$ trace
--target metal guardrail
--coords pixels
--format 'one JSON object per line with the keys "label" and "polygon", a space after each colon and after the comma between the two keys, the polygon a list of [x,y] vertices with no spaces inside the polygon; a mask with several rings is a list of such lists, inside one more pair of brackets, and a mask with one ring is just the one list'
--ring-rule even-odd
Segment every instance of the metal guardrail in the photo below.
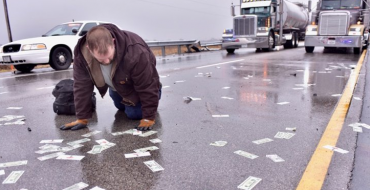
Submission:
{"label": "metal guardrail", "polygon": [[186,46],[189,52],[191,51],[190,48],[191,46],[195,46],[200,43],[199,42],[198,40],[179,40],[177,41],[174,40],[170,41],[146,41],[147,45],[150,47],[161,47],[162,49],[162,56],[165,56],[165,47],[168,46],[178,46],[178,54],[181,54],[181,46]]}

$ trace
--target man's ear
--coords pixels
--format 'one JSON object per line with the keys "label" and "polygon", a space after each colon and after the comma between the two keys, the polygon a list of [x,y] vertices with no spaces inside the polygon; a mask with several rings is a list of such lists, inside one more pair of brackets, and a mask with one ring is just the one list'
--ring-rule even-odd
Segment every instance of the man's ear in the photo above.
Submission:
{"label": "man's ear", "polygon": [[113,43],[115,42],[115,38],[112,39]]}

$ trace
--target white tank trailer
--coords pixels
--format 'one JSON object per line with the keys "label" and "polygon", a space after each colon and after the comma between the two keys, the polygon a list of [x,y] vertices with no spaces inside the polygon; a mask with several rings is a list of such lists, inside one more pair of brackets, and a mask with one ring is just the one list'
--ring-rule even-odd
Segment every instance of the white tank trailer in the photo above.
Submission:
{"label": "white tank trailer", "polygon": [[[310,21],[309,20],[309,12],[308,7],[300,3],[293,3],[287,0],[241,0],[241,6],[240,15],[235,16],[234,6],[232,4],[233,25],[234,33],[232,38],[224,39],[222,45],[223,49],[226,49],[228,53],[234,53],[235,49],[243,47],[252,48],[256,48],[257,51],[261,50],[265,51],[269,51],[275,48],[275,46],[284,45],[284,48],[293,48],[298,47],[298,40],[304,40],[305,30]],[[281,27],[280,23],[284,23]]]}
{"label": "white tank trailer", "polygon": [[306,30],[305,47],[307,53],[312,53],[316,47],[333,48],[353,48],[353,52],[356,54],[360,54],[364,48],[367,48],[368,44],[368,39],[370,15],[370,0],[320,0],[317,5],[317,10],[312,13],[312,23],[308,25]]}

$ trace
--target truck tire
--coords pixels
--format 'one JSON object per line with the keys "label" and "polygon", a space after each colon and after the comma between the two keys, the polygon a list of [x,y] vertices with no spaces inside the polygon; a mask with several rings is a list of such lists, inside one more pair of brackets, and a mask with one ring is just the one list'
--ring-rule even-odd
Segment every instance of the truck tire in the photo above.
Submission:
{"label": "truck tire", "polygon": [[226,49],[228,53],[233,54],[235,51],[235,49]]}
{"label": "truck tire", "polygon": [[298,33],[293,33],[295,34],[294,43],[293,47],[296,48],[298,47],[299,43]]}
{"label": "truck tire", "polygon": [[25,64],[21,65],[15,65],[13,66],[17,69],[16,70],[26,73],[27,73],[33,70],[36,65],[34,64]]}
{"label": "truck tire", "polygon": [[269,33],[268,42],[268,46],[270,47],[266,48],[262,48],[263,51],[265,52],[272,51],[275,47],[275,37],[273,33],[271,32]]}
{"label": "truck tire", "polygon": [[313,53],[315,47],[313,46],[306,46],[305,49],[307,53]]}
{"label": "truck tire", "polygon": [[354,48],[354,54],[361,54],[363,50],[363,48],[361,47],[357,48]]}
{"label": "truck tire", "polygon": [[63,47],[57,47],[52,51],[49,64],[50,64],[51,67],[56,70],[65,70],[69,68],[72,62],[72,57],[71,53],[67,48]]}

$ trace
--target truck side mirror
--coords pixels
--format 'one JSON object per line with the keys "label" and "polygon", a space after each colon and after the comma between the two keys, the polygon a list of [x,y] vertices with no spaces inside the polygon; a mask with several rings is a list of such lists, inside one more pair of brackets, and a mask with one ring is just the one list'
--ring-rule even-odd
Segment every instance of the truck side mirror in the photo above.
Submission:
{"label": "truck side mirror", "polygon": [[231,6],[231,14],[234,18],[235,14],[235,8],[232,4]]}

